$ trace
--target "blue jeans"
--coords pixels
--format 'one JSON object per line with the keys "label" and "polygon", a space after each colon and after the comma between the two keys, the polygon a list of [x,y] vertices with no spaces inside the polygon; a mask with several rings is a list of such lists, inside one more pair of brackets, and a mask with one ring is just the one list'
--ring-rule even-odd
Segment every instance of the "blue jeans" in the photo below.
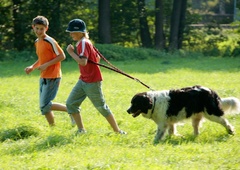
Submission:
{"label": "blue jeans", "polygon": [[103,95],[101,86],[102,82],[88,83],[81,81],[83,80],[78,80],[77,84],[75,85],[70,94],[68,98],[66,103],[67,109],[69,114],[76,113],[80,113],[80,106],[83,101],[88,97],[96,109],[105,117],[106,117],[111,114],[111,111],[105,102],[104,96]]}
{"label": "blue jeans", "polygon": [[51,111],[50,109],[52,105],[52,100],[56,97],[58,90],[60,84],[61,78],[49,79],[40,78],[40,82],[39,80],[40,86],[40,97],[39,95],[40,101],[40,109],[43,116]]}

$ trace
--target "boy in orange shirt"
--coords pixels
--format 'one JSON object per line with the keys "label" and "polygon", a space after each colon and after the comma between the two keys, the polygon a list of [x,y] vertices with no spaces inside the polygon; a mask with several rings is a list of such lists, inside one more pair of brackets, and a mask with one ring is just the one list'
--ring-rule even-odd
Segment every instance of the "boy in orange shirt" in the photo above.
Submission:
{"label": "boy in orange shirt", "polygon": [[[61,61],[66,58],[64,53],[62,49],[54,39],[46,34],[49,24],[48,19],[43,16],[38,16],[32,20],[32,27],[35,34],[36,34],[37,38],[35,42],[36,52],[38,59],[34,64],[25,68],[25,72],[28,74],[37,68],[40,72],[40,109],[43,116],[44,114],[49,124],[50,125],[54,125],[54,115],[53,110],[58,111],[62,111],[67,112],[66,106],[62,104],[58,103],[53,103],[52,100],[56,97],[57,93],[59,87],[62,74],[61,69]],[[72,124],[76,124],[75,123],[71,116]]]}

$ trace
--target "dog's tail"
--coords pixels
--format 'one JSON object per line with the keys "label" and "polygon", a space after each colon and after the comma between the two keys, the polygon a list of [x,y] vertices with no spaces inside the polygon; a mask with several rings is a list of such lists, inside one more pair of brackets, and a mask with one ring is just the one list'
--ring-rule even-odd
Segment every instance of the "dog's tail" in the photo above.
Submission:
{"label": "dog's tail", "polygon": [[220,106],[224,112],[224,113],[229,114],[239,114],[240,112],[240,100],[238,98],[234,97],[230,97],[226,98],[221,98],[221,102]]}

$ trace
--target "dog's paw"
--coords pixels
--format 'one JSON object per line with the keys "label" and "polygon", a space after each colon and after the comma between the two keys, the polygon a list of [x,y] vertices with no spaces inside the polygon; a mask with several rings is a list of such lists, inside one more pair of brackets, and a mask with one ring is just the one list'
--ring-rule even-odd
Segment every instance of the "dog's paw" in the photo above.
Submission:
{"label": "dog's paw", "polygon": [[183,137],[185,136],[178,133],[177,133],[175,134],[174,135],[174,136],[179,137]]}
{"label": "dog's paw", "polygon": [[230,135],[235,135],[235,131],[233,129],[229,129],[228,132]]}
{"label": "dog's paw", "polygon": [[234,127],[230,125],[229,125],[227,130],[230,135],[234,135],[235,133]]}

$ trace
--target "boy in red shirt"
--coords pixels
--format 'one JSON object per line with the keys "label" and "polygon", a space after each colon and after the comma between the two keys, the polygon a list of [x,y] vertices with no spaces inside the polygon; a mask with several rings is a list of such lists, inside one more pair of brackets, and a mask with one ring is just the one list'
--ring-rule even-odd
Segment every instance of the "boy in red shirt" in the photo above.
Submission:
{"label": "boy in red shirt", "polygon": [[77,41],[76,47],[77,55],[74,51],[74,47],[70,44],[67,48],[67,51],[72,58],[78,63],[80,72],[80,76],[78,82],[72,90],[67,100],[66,104],[68,112],[74,118],[76,123],[78,127],[78,133],[85,133],[86,131],[84,127],[80,113],[80,109],[79,107],[86,97],[88,97],[98,111],[104,116],[115,132],[122,134],[126,134],[126,132],[120,130],[113,115],[111,111],[105,102],[104,96],[103,95],[101,86],[102,82],[102,77],[100,69],[98,65],[88,62],[90,60],[95,62],[99,62],[100,58],[96,51],[95,51],[91,42],[89,39],[85,23],[80,19],[74,19],[69,22],[68,27],[66,31],[70,33],[70,35],[74,41]]}
{"label": "boy in red shirt", "polygon": [[[38,59],[34,64],[25,68],[25,72],[28,74],[37,68],[40,72],[40,109],[43,116],[44,114],[49,124],[50,125],[54,125],[54,117],[53,110],[67,112],[66,106],[62,104],[58,103],[53,103],[52,100],[56,97],[57,93],[59,87],[62,74],[61,69],[61,61],[65,59],[65,55],[63,51],[56,41],[51,37],[46,34],[49,24],[48,19],[43,16],[38,16],[32,20],[32,27],[35,34],[37,38],[35,42],[36,52]],[[72,124],[74,124],[74,120],[72,120]]]}

